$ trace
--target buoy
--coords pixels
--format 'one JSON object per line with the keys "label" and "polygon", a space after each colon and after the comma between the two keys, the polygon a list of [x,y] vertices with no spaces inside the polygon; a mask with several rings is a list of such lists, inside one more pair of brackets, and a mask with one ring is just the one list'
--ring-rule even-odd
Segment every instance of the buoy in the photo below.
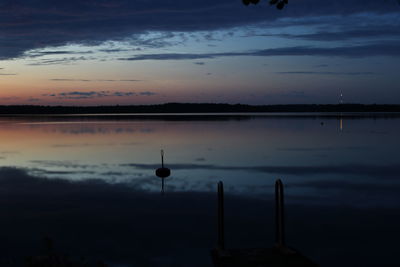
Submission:
{"label": "buoy", "polygon": [[170,176],[171,172],[169,168],[164,167],[164,152],[165,151],[161,150],[161,161],[162,165],[161,168],[156,169],[156,176],[162,179],[162,187],[161,192],[163,195],[164,191],[164,179]]}

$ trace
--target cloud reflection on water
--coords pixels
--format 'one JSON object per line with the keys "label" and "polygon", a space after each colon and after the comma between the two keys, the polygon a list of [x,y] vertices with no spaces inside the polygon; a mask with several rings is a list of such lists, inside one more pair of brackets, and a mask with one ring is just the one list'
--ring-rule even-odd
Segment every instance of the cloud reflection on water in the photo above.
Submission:
{"label": "cloud reflection on water", "polygon": [[[167,179],[167,192],[208,192],[213,191],[213,185],[221,179],[228,183],[227,192],[239,195],[244,195],[263,199],[269,196],[265,192],[271,189],[275,177],[283,177],[291,194],[288,199],[291,203],[319,203],[325,205],[346,205],[362,207],[379,206],[389,206],[394,207],[400,205],[400,198],[396,195],[400,189],[400,185],[397,180],[400,169],[400,165],[393,165],[379,166],[351,164],[340,166],[255,166],[251,167],[243,166],[220,166],[208,164],[167,164],[173,171],[173,176]],[[80,164],[76,162],[50,161],[31,161],[43,167],[26,169],[30,174],[53,178],[61,177],[77,181],[82,180],[100,179],[108,183],[123,183],[137,189],[157,193],[160,189],[160,180],[154,175],[154,170],[158,168],[160,164],[126,164],[114,165],[110,164],[90,165]],[[244,176],[248,176],[247,181],[237,180],[233,173],[240,176],[239,172]],[[217,174],[207,177],[200,176],[202,172]],[[201,171],[196,174],[188,175],[191,170]],[[257,174],[254,178],[249,173]],[[249,180],[250,176],[254,180]]]}
{"label": "cloud reflection on water", "polygon": [[[333,165],[325,165],[293,166],[289,165],[277,166],[221,166],[209,164],[169,164],[169,167],[175,170],[196,170],[200,169],[209,170],[237,171],[271,173],[276,174],[303,176],[312,176],[324,174],[337,174],[350,175],[369,176],[377,178],[398,178],[398,174],[400,173],[400,162],[399,164],[387,165],[371,165],[355,164]],[[131,163],[129,164],[121,164],[121,166],[127,166],[139,169],[152,170],[157,168],[158,164],[143,164]]]}
{"label": "cloud reflection on water", "polygon": [[[102,180],[70,181],[62,179],[49,179],[32,176],[21,169],[11,168],[0,168],[0,206],[4,209],[0,216],[2,226],[0,248],[3,253],[0,260],[36,254],[40,252],[39,242],[44,235],[52,238],[58,251],[77,257],[83,256],[91,260],[100,259],[113,263],[126,264],[134,266],[210,266],[209,251],[215,244],[216,239],[215,226],[215,213],[216,197],[214,192],[168,192],[163,196],[157,193],[142,190],[134,185],[122,183],[110,184]],[[400,237],[400,233],[396,230],[400,220],[397,208],[358,208],[346,205],[336,206],[310,205],[305,206],[289,204],[287,208],[288,243],[297,248],[323,266],[382,266],[396,261],[397,241]],[[227,243],[229,247],[248,247],[269,246],[273,244],[272,195],[273,190],[268,189],[270,197],[263,199],[227,194],[226,203]],[[383,233],[377,229],[384,229],[390,236]]]}
{"label": "cloud reflection on water", "polygon": [[[60,244],[60,249],[75,255],[85,254],[95,258],[106,256],[108,260],[145,266],[163,266],[167,265],[188,266],[188,260],[195,258],[200,267],[209,264],[208,252],[215,242],[215,183],[221,179],[226,184],[229,243],[233,246],[262,246],[272,240],[272,202],[273,182],[277,177],[282,178],[286,186],[290,243],[325,266],[353,266],[362,262],[363,266],[380,266],[383,259],[390,263],[395,262],[395,243],[400,237],[397,230],[399,222],[400,189],[399,180],[400,166],[398,158],[400,126],[395,119],[353,119],[347,121],[345,130],[341,131],[336,117],[258,118],[212,120],[199,117],[194,120],[188,118],[161,120],[124,119],[116,122],[109,118],[102,119],[74,118],[72,123],[58,123],[19,124],[12,120],[0,125],[2,166],[14,166],[18,168],[0,168],[0,199],[4,212],[0,214],[0,220],[7,231],[2,235],[4,243],[0,245],[5,253],[30,252],[37,244],[43,233],[50,233]],[[159,166],[159,149],[167,150],[166,166],[172,169],[172,176],[166,180],[167,193],[164,198],[160,198],[160,181],[153,173]],[[390,232],[391,236],[382,236],[381,229]],[[386,132],[384,139],[376,132]],[[18,122],[31,120],[18,118]],[[21,246],[21,250],[12,250]]]}

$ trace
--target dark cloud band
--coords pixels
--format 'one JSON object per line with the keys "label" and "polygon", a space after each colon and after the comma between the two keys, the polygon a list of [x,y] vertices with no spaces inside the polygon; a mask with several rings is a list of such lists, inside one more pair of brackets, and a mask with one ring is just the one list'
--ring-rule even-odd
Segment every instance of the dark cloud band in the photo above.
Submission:
{"label": "dark cloud band", "polygon": [[250,56],[259,56],[263,57],[278,56],[311,56],[334,57],[357,58],[376,56],[400,56],[400,42],[388,42],[386,43],[374,44],[358,46],[346,46],[323,48],[324,47],[301,46],[278,48],[258,50],[254,51],[240,52],[210,53],[197,54],[187,53],[177,53],[155,54],[144,54],[126,58],[120,58],[120,60],[128,60],[132,61],[147,60],[182,60],[205,59],[211,59],[221,57]]}
{"label": "dark cloud band", "polygon": [[357,0],[345,1],[330,0],[326,1],[310,0],[294,1],[282,12],[265,5],[246,7],[239,1],[223,0],[219,1],[203,0],[185,1],[187,0],[167,1],[158,0],[152,1],[131,1],[125,0],[113,1],[107,0],[79,1],[24,0],[20,1],[0,1],[0,34],[2,38],[0,42],[0,59],[9,59],[23,56],[25,51],[52,46],[60,46],[72,43],[94,45],[110,40],[124,40],[128,37],[139,46],[155,46],[163,45],[163,39],[143,40],[138,35],[150,32],[164,32],[168,34],[179,32],[210,31],[260,23],[270,23],[282,18],[291,18],[295,19],[314,16],[319,17],[335,15],[349,15],[357,13],[373,13],[381,15],[393,13],[398,6],[396,1]]}
{"label": "dark cloud band", "polygon": [[48,94],[44,94],[41,96],[50,97],[56,97],[60,99],[88,99],[92,98],[113,97],[122,97],[143,96],[152,96],[157,94],[155,92],[147,91],[138,92],[128,91],[72,91],[70,92],[65,92]]}

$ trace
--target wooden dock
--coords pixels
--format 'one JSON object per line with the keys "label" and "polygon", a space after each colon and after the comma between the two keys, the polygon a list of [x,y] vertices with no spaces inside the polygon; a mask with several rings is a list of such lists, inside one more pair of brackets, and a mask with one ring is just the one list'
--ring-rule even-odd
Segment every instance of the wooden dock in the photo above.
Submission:
{"label": "wooden dock", "polygon": [[287,247],[284,241],[284,200],[283,183],[278,179],[275,184],[275,206],[276,238],[276,243],[273,247],[269,248],[239,249],[225,249],[224,226],[224,199],[223,182],[218,182],[218,243],[216,248],[211,251],[212,260],[215,267],[315,267],[319,266],[294,249]]}

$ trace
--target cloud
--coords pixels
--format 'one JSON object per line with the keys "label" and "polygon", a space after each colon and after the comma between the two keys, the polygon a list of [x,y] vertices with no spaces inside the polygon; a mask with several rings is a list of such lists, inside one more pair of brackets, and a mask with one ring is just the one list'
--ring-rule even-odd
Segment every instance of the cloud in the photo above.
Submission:
{"label": "cloud", "polygon": [[74,91],[72,92],[66,92],[60,93],[58,94],[58,98],[64,99],[65,98],[72,99],[91,98],[98,97],[102,97],[106,96],[107,93],[104,91],[98,91],[100,92],[95,91],[85,92]]}
{"label": "cloud", "polygon": [[[243,6],[242,3],[229,0],[213,1],[194,0],[189,2],[184,0],[170,1],[157,0],[153,1],[122,1],[113,2],[100,0],[84,1],[71,0],[67,2],[44,0],[39,2],[23,0],[18,2],[0,2],[0,33],[2,37],[0,44],[0,59],[9,59],[23,56],[25,51],[76,43],[74,44],[96,45],[110,40],[119,41],[127,41],[137,46],[158,47],[169,45],[166,39],[171,39],[176,32],[212,31],[261,23],[273,24],[278,20],[312,17],[337,16],[348,17],[354,14],[372,13],[382,17],[395,12],[399,8],[396,1],[356,0],[348,1],[343,4],[338,4],[336,0],[323,1],[313,0],[295,1],[281,12],[264,3],[250,7]],[[149,35],[148,32],[160,32],[158,36]],[[177,34],[175,39],[184,38]],[[181,40],[175,40],[175,44]]]}
{"label": "cloud", "polygon": [[203,62],[194,62],[194,64],[199,65],[205,65],[205,63]]}
{"label": "cloud", "polygon": [[284,72],[275,72],[276,74],[289,75],[293,74],[298,75],[338,75],[353,76],[370,75],[374,75],[377,73],[371,72],[332,72],[326,71],[328,72],[314,71],[288,71]]}
{"label": "cloud", "polygon": [[[346,41],[356,39],[388,39],[392,37],[396,37],[396,40],[400,33],[399,24],[395,22],[391,24],[381,25],[368,25],[367,27],[363,26],[352,26],[355,28],[351,29],[352,25],[347,24],[347,25],[339,27],[336,31],[318,31],[313,33],[303,34],[286,33],[280,34],[250,34],[246,36],[255,36],[276,37],[290,39],[298,39],[310,41],[321,41],[325,42],[340,41]],[[365,22],[369,23],[368,18]]]}
{"label": "cloud", "polygon": [[152,96],[157,94],[154,92],[146,91],[142,92],[124,91],[72,91],[70,92],[63,92],[55,94],[43,94],[42,96],[52,97],[56,97],[60,99],[88,99],[93,98],[114,97],[120,97],[141,96]]}
{"label": "cloud", "polygon": [[156,95],[156,93],[148,91],[142,91],[144,92],[139,92],[139,95],[146,96],[151,96]]}
{"label": "cloud", "polygon": [[119,80],[111,79],[93,79],[95,80],[89,79],[79,79],[61,78],[52,78],[54,79],[49,79],[50,81],[61,82],[138,82],[143,80],[131,79],[117,79]]}
{"label": "cloud", "polygon": [[80,147],[84,147],[99,146],[106,145],[104,144],[99,144],[83,143],[69,143],[67,144],[55,144],[51,145],[51,147],[58,148],[63,148]]}
{"label": "cloud", "polygon": [[8,97],[0,97],[1,100],[7,100],[5,101],[12,100],[17,100],[21,98],[14,96],[10,96]]}
{"label": "cloud", "polygon": [[11,76],[18,75],[16,73],[0,73],[0,76]]}
{"label": "cloud", "polygon": [[144,54],[131,57],[127,58],[120,58],[120,60],[128,60],[132,61],[137,60],[183,60],[204,59],[209,59],[213,58],[218,57],[233,55],[240,55],[244,53],[238,54],[240,53],[220,53],[202,54],[180,53],[169,53],[167,54]]}
{"label": "cloud", "polygon": [[45,59],[37,60],[31,63],[27,63],[27,65],[33,66],[52,65],[68,65],[73,64],[79,61],[83,61],[87,60],[94,59],[93,57],[88,58],[90,57],[80,56],[82,57],[67,57],[55,59]]}
{"label": "cloud", "polygon": [[13,155],[20,154],[20,152],[16,151],[0,151],[0,154],[9,155]]}
{"label": "cloud", "polygon": [[92,80],[82,79],[71,79],[59,78],[55,78],[53,79],[49,79],[50,81],[54,81],[67,82],[65,81],[70,82],[76,82],[74,81],[83,82],[88,82]]}
{"label": "cloud", "polygon": [[65,50],[61,50],[57,51],[30,51],[24,54],[24,56],[31,58],[47,56],[58,55],[62,55],[87,54],[91,54],[94,52],[92,51],[75,51],[69,50],[71,51]]}
{"label": "cloud", "polygon": [[289,147],[287,148],[277,148],[278,151],[282,151],[299,152],[307,152],[324,151],[328,151],[335,150],[335,147],[320,147],[316,148],[304,147]]}
{"label": "cloud", "polygon": [[115,48],[107,48],[105,49],[101,49],[97,50],[100,52],[111,53],[117,53],[131,51],[131,49]]}
{"label": "cloud", "polygon": [[153,54],[143,54],[125,58],[120,58],[120,60],[140,61],[143,60],[182,60],[205,59],[212,59],[222,57],[253,56],[267,57],[276,56],[311,56],[334,57],[355,58],[359,58],[375,56],[400,56],[400,43],[390,41],[385,43],[351,46],[326,47],[300,46],[277,48],[240,52],[208,53],[197,54],[189,53],[175,53]]}
{"label": "cloud", "polygon": [[329,65],[327,64],[317,64],[319,65],[314,65],[315,68],[322,68],[329,67]]}

